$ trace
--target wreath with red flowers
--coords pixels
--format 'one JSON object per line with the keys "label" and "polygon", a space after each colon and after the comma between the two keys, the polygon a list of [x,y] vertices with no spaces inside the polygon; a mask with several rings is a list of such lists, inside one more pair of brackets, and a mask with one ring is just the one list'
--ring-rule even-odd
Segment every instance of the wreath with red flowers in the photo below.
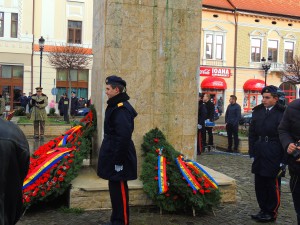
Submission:
{"label": "wreath with red flowers", "polygon": [[144,161],[143,161],[141,178],[144,190],[157,206],[166,211],[182,211],[193,209],[199,211],[208,210],[220,203],[220,192],[214,179],[196,162],[190,160],[186,160],[182,154],[174,149],[166,140],[165,136],[160,130],[156,128],[145,134],[142,146],[144,153]]}
{"label": "wreath with red flowers", "polygon": [[83,159],[86,159],[91,149],[91,137],[96,128],[96,118],[92,115],[96,115],[94,107],[92,105],[90,112],[80,122],[80,123],[73,127],[62,135],[51,140],[38,148],[30,158],[30,164],[28,173],[23,184],[23,206],[27,208],[33,204],[42,201],[49,201],[63,194],[70,186],[71,181],[77,176],[82,164]]}

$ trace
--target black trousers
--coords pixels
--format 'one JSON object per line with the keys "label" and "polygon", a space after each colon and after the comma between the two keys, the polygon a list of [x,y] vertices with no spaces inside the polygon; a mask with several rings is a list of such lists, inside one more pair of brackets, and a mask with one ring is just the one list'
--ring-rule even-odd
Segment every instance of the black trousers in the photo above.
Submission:
{"label": "black trousers", "polygon": [[228,124],[226,125],[226,129],[228,137],[228,150],[231,151],[232,149],[233,142],[232,137],[233,135],[234,143],[234,151],[237,152],[239,143],[238,132],[238,125]]}
{"label": "black trousers", "polygon": [[257,201],[261,210],[262,211],[269,214],[273,217],[276,218],[278,213],[278,209],[280,205],[280,196],[281,178],[276,178],[260,176],[259,174],[255,174],[255,189]]}
{"label": "black trousers", "polygon": [[298,225],[300,225],[300,176],[298,175],[292,175],[291,173],[290,183],[290,187],[292,194],[294,205],[294,206],[297,216]]}
{"label": "black trousers", "polygon": [[111,220],[112,225],[129,225],[129,206],[128,201],[129,201],[127,181],[109,181],[109,189],[112,207],[112,211]]}
{"label": "black trousers", "polygon": [[208,145],[213,145],[213,135],[212,131],[213,127],[205,127],[206,130],[208,135]]}
{"label": "black trousers", "polygon": [[203,152],[204,152],[204,148],[206,141],[206,133],[204,125],[203,124],[202,129],[198,129],[197,136],[197,153],[200,154]]}

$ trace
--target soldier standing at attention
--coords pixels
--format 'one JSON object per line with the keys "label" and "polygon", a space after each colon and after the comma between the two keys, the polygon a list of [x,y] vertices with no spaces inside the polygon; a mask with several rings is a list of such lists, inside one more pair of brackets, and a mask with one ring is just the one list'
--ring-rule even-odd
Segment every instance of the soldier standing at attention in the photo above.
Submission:
{"label": "soldier standing at attention", "polygon": [[134,144],[132,140],[132,135],[134,128],[134,119],[137,115],[137,113],[128,101],[129,97],[126,92],[126,82],[120,77],[113,75],[106,78],[106,95],[108,96],[107,107],[105,112],[104,129],[104,138],[100,150],[98,164],[98,176],[104,179],[108,180],[112,209],[112,214],[110,220],[106,225],[129,225],[129,198],[127,181],[137,179],[137,158]]}
{"label": "soldier standing at attention", "polygon": [[261,104],[253,108],[252,119],[249,130],[249,156],[254,159],[252,166],[252,172],[256,176],[254,177],[256,197],[260,210],[257,214],[251,215],[251,218],[259,222],[268,222],[276,220],[280,203],[280,193],[281,177],[278,175],[281,168],[280,167],[284,160],[284,150],[279,139],[278,127],[281,121],[285,109],[282,105],[278,104],[279,95],[278,88],[272,85],[263,88],[261,93],[263,98]]}
{"label": "soldier standing at attention", "polygon": [[36,90],[36,94],[32,95],[31,103],[32,107],[31,118],[34,122],[34,138],[37,139],[44,139],[45,121],[47,116],[45,108],[48,104],[48,97],[44,94],[42,92],[43,87],[37,87]]}

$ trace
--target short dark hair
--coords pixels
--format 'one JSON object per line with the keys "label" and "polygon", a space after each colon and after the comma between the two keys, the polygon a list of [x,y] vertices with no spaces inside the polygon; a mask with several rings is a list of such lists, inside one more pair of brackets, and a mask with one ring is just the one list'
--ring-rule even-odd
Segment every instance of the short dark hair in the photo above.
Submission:
{"label": "short dark hair", "polygon": [[232,98],[236,101],[237,101],[237,97],[234,95],[230,95],[230,98]]}
{"label": "short dark hair", "polygon": [[122,85],[112,84],[108,84],[111,85],[111,86],[114,90],[117,86],[121,94],[123,92],[125,87]]}

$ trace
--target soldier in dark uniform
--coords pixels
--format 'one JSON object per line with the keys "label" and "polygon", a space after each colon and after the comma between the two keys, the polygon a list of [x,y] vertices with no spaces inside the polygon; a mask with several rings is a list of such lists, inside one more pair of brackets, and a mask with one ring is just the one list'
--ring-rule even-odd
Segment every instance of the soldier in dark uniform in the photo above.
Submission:
{"label": "soldier in dark uniform", "polygon": [[206,141],[206,135],[205,124],[205,120],[207,117],[207,111],[205,103],[203,101],[203,94],[199,93],[199,97],[198,114],[198,129],[197,136],[198,134],[197,141],[197,154],[200,155],[203,151],[204,153],[204,148]]}
{"label": "soldier in dark uniform", "polygon": [[36,139],[41,138],[39,139],[44,139],[45,123],[45,121],[47,117],[46,111],[45,109],[48,104],[48,97],[44,94],[42,92],[43,87],[37,87],[36,90],[36,94],[32,95],[31,101],[32,109],[31,114],[31,118],[34,122],[34,138]]}
{"label": "soldier in dark uniform", "polygon": [[[203,97],[203,100],[206,106],[207,111],[207,115],[206,120],[209,120],[210,122],[214,122],[214,114],[215,110],[214,108],[214,104],[210,99],[210,94],[205,93]],[[208,151],[213,145],[213,135],[212,131],[213,127],[208,127],[204,128],[206,129],[208,136]]]}
{"label": "soldier in dark uniform", "polygon": [[279,133],[280,140],[284,149],[287,154],[287,161],[289,170],[290,178],[290,191],[291,189],[294,205],[294,207],[297,214],[298,225],[300,225],[300,99],[297,99],[289,104],[285,112],[282,120],[278,129]]}
{"label": "soldier in dark uniform", "polygon": [[284,161],[284,151],[280,143],[278,131],[277,129],[283,116],[284,110],[285,109],[282,105],[278,104],[278,88],[272,85],[263,88],[261,93],[263,98],[261,104],[253,108],[252,121],[249,130],[249,156],[254,159],[252,166],[252,171],[255,175],[255,188],[256,196],[260,210],[257,214],[251,215],[252,219],[261,222],[267,222],[276,220],[279,206],[280,204],[280,188],[281,180],[278,175],[282,164]]}
{"label": "soldier in dark uniform", "polygon": [[67,123],[69,123],[69,114],[68,116],[69,110],[69,98],[67,97],[67,93],[64,93],[62,98],[61,101],[61,107],[62,113],[64,117],[64,121]]}
{"label": "soldier in dark uniform", "polygon": [[137,180],[137,158],[134,144],[132,140],[132,135],[134,128],[134,118],[138,115],[128,101],[129,97],[126,92],[126,82],[120,77],[113,75],[106,78],[106,95],[108,96],[107,107],[105,112],[104,131],[104,138],[100,150],[98,164],[98,176],[109,181],[109,189],[112,207],[111,221],[106,224],[117,225],[124,225],[129,224],[129,208],[128,201],[129,201],[127,180]]}

